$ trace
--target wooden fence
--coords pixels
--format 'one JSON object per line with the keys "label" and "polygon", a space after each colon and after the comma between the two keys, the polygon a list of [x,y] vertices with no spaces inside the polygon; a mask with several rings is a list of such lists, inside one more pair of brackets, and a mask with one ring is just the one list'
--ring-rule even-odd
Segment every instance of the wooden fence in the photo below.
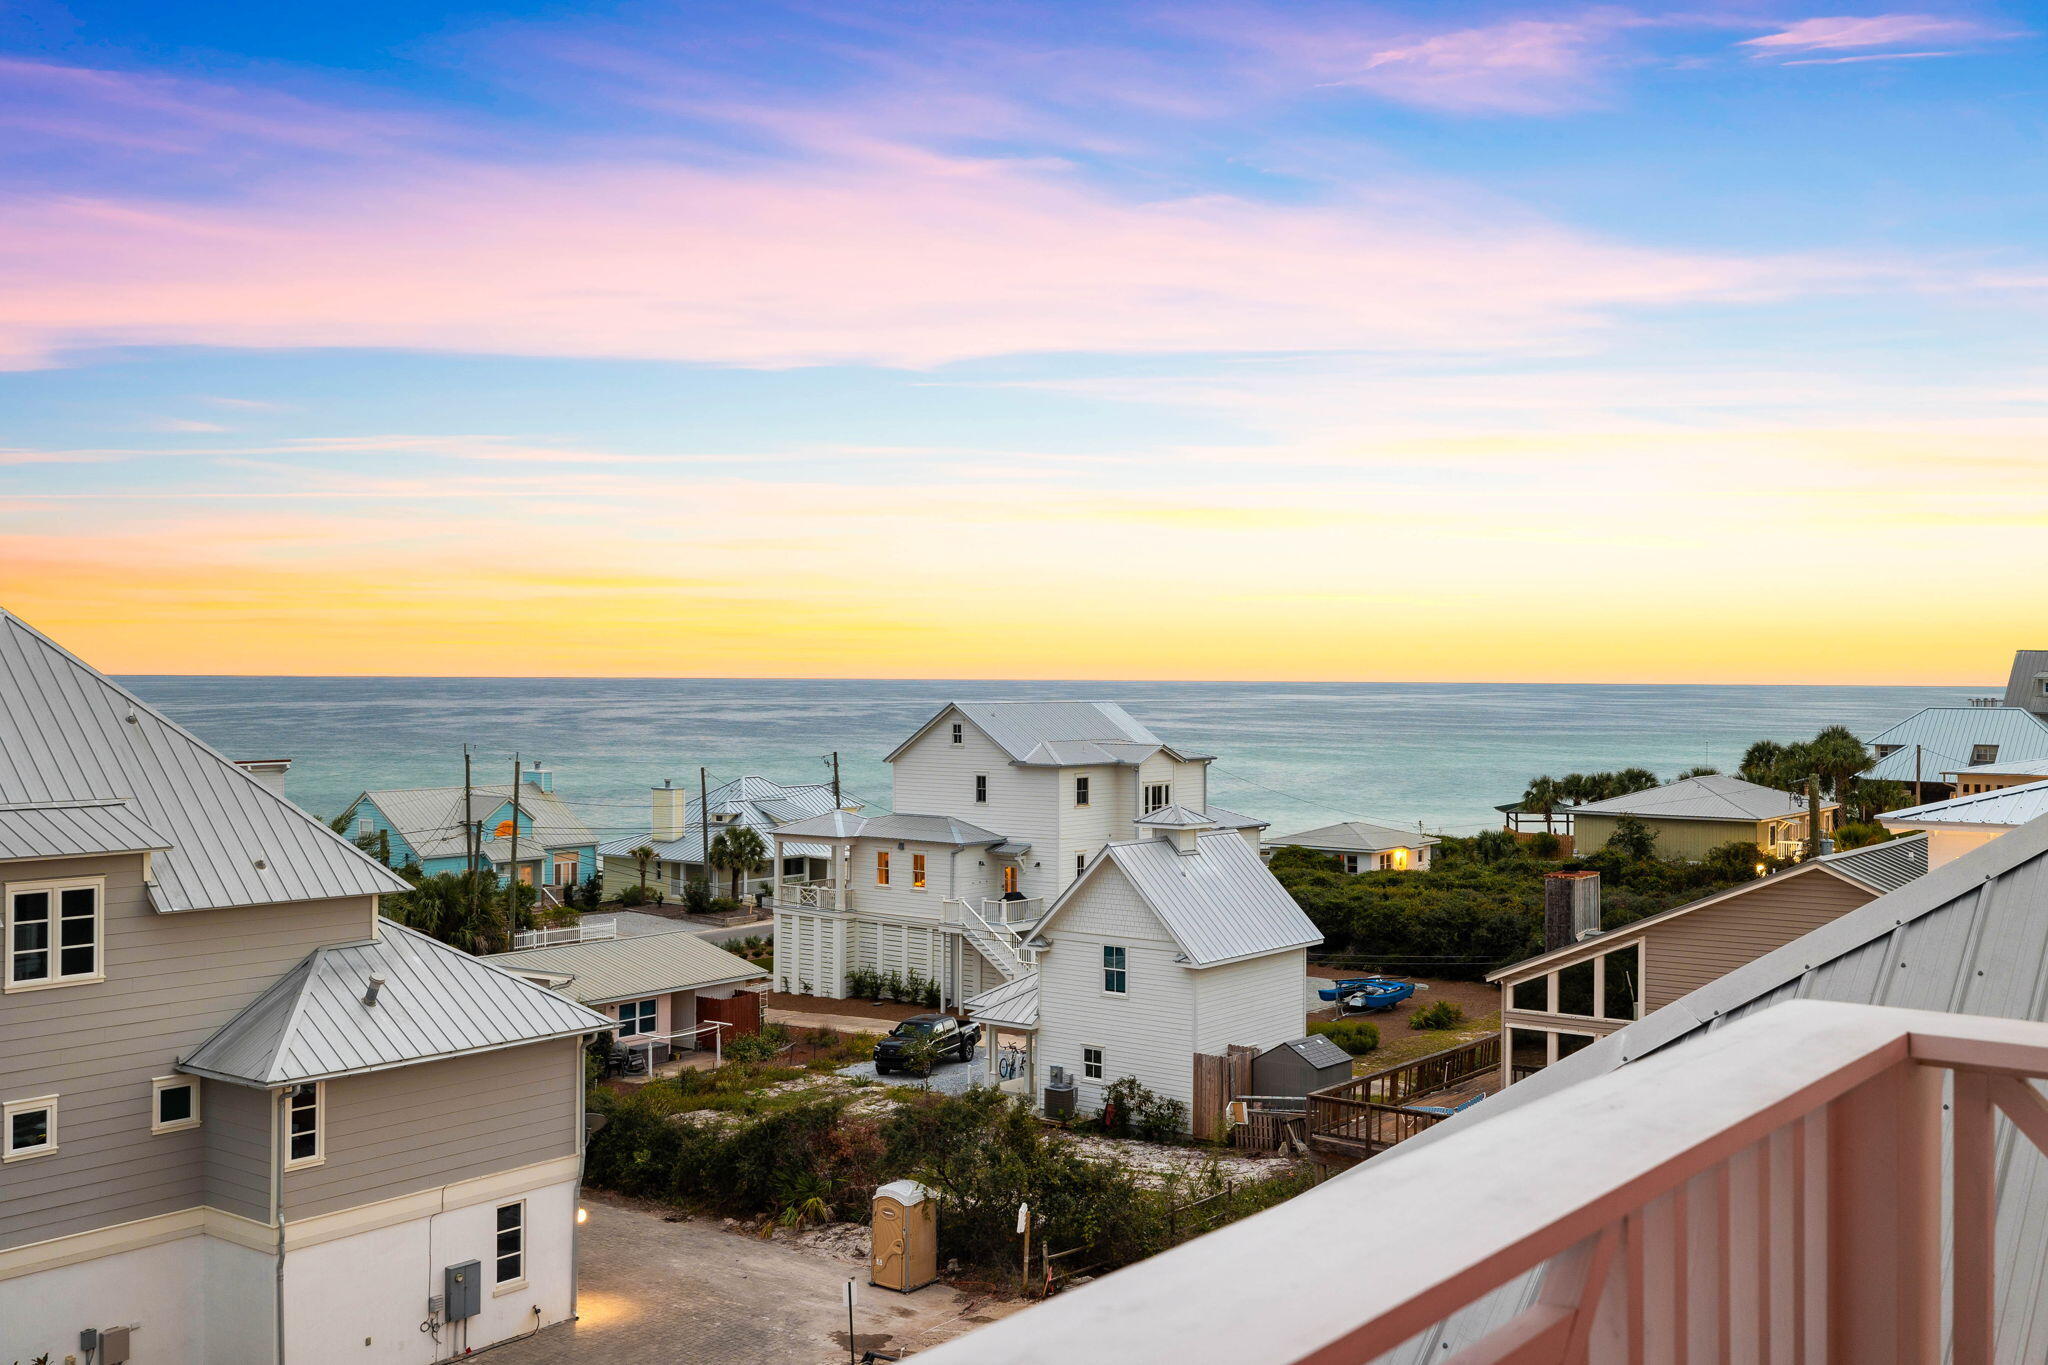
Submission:
{"label": "wooden fence", "polygon": [[1197,1138],[1219,1140],[1226,1132],[1226,1106],[1233,1097],[1250,1093],[1253,1088],[1252,1063],[1259,1050],[1248,1046],[1230,1045],[1226,1055],[1193,1053],[1193,1102],[1190,1115],[1192,1132]]}
{"label": "wooden fence", "polygon": [[1312,1093],[1307,1097],[1307,1136],[1309,1143],[1355,1155],[1369,1155],[1406,1139],[1446,1116],[1410,1107],[1415,1099],[1457,1086],[1500,1067],[1500,1038],[1497,1034]]}

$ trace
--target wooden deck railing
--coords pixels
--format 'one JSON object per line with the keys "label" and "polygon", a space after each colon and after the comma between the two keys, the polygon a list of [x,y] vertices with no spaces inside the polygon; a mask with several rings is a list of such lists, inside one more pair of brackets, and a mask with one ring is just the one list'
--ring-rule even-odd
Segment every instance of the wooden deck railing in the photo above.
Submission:
{"label": "wooden deck railing", "polygon": [[1038,1365],[1046,1361],[1228,1361],[1243,1365],[1325,1365],[1373,1360],[1408,1343],[1398,1360],[1530,1365],[1721,1360],[1983,1365],[2040,1358],[2027,1190],[2042,1178],[2048,1116],[2048,1025],[2026,1021],[1793,1000],[1485,1119],[1389,1163],[1378,1163],[919,1356],[930,1365]]}
{"label": "wooden deck railing", "polygon": [[1411,1108],[1413,1101],[1499,1070],[1501,1038],[1496,1034],[1311,1093],[1308,1097],[1307,1135],[1312,1144],[1319,1139],[1348,1146],[1362,1144],[1374,1153],[1408,1137],[1445,1117]]}

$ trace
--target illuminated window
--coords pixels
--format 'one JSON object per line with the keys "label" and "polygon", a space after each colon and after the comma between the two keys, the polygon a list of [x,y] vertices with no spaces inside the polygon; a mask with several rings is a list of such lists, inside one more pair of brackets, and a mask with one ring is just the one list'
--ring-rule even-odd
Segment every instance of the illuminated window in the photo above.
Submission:
{"label": "illuminated window", "polygon": [[515,822],[510,819],[499,821],[495,828],[495,836],[500,837],[508,837],[512,835],[516,827]]}
{"label": "illuminated window", "polygon": [[920,853],[912,855],[912,888],[921,890],[926,888],[926,856]]}
{"label": "illuminated window", "polygon": [[890,881],[889,853],[885,851],[878,851],[876,855],[876,885],[888,885]]}

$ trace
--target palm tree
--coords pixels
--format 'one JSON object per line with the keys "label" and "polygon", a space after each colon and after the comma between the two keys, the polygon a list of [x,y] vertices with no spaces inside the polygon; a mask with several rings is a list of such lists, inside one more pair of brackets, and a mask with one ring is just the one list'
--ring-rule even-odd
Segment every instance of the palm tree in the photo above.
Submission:
{"label": "palm tree", "polygon": [[1786,746],[1770,740],[1758,740],[1746,749],[1738,770],[1738,776],[1743,780],[1761,785],[1780,786],[1780,774],[1787,751]]}
{"label": "palm tree", "polygon": [[1824,779],[1829,793],[1838,801],[1845,801],[1849,784],[1857,774],[1870,765],[1871,757],[1861,741],[1844,726],[1832,725],[1821,730],[1807,747],[1811,769]]}
{"label": "palm tree", "polygon": [[1654,772],[1640,767],[1624,768],[1613,774],[1614,795],[1624,795],[1653,789],[1663,785]]}
{"label": "palm tree", "polygon": [[742,881],[745,875],[767,861],[768,851],[765,842],[759,833],[744,825],[734,825],[722,830],[712,841],[708,856],[712,866],[729,872],[731,877],[731,898],[740,899]]}
{"label": "palm tree", "polygon": [[1681,781],[1693,778],[1715,775],[1719,775],[1720,770],[1714,766],[1702,765],[1682,771],[1675,780]]}
{"label": "palm tree", "polygon": [[1520,802],[1522,812],[1540,814],[1544,817],[1546,832],[1551,832],[1554,812],[1563,799],[1563,793],[1557,780],[1546,775],[1531,780]]}
{"label": "palm tree", "polygon": [[631,855],[637,863],[640,889],[644,892],[647,888],[650,865],[656,857],[656,850],[648,845],[642,845],[632,850]]}

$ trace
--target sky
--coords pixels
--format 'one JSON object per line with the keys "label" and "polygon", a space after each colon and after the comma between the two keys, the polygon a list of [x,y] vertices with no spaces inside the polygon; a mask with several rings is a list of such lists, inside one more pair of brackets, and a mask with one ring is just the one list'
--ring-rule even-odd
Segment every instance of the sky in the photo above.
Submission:
{"label": "sky", "polygon": [[1996,683],[2017,647],[2048,645],[2048,358],[2048,7],[1915,3],[1908,9],[1776,4],[956,3],[175,5],[0,3],[0,602],[115,673]]}

